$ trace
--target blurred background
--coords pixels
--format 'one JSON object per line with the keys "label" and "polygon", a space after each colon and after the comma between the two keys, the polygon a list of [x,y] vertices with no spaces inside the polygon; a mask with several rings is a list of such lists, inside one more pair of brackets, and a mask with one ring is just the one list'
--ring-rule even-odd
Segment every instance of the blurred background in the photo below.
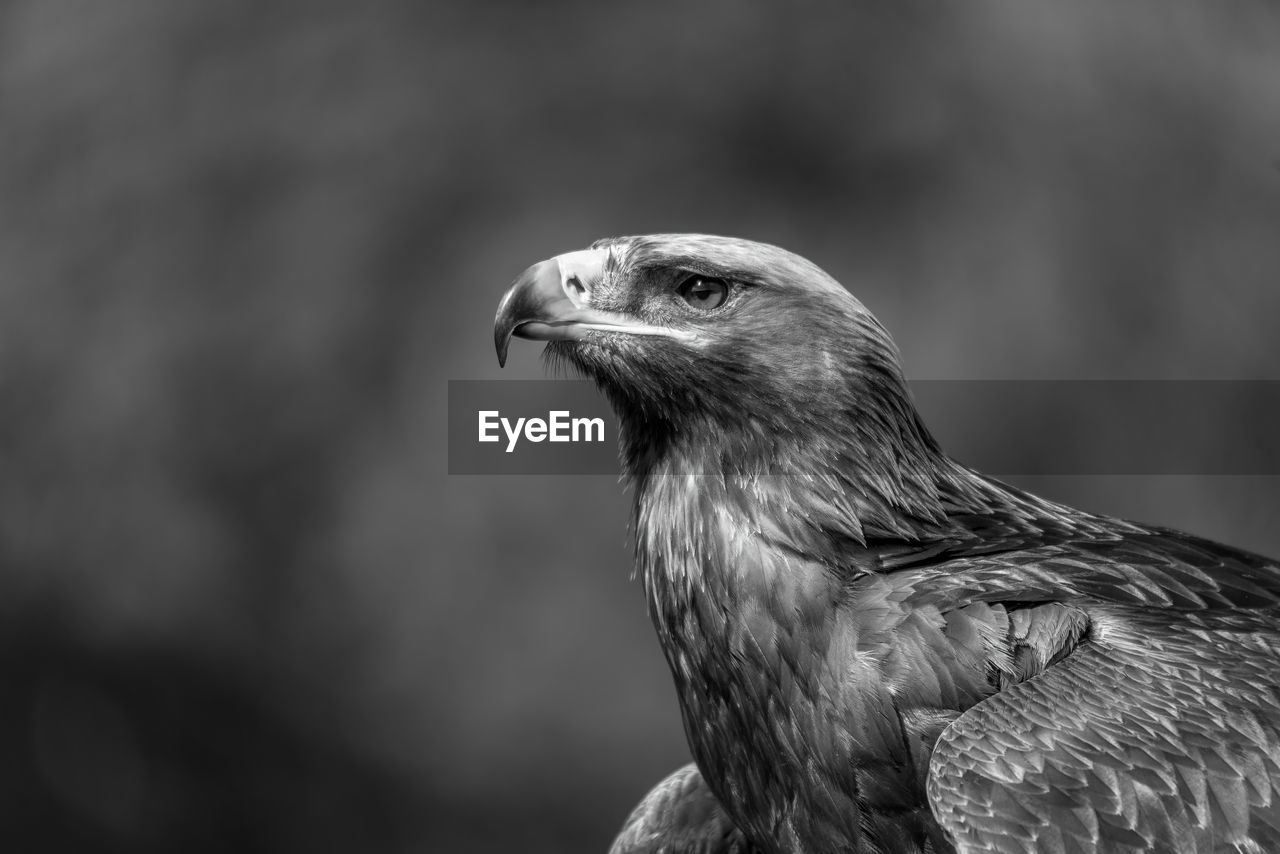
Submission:
{"label": "blurred background", "polygon": [[[409,0],[177,3],[161,0],[8,0],[0,4],[0,794],[0,837],[28,850],[246,852],[601,852],[647,787],[687,759],[673,693],[629,563],[626,496],[612,477],[448,477],[444,411],[447,379],[542,377],[536,346],[516,341],[507,372],[497,370],[490,327],[499,294],[527,264],[608,235],[687,229],[773,241],[812,259],[850,287],[895,334],[911,378],[1280,379],[1280,11],[1266,2],[771,4],[416,3]],[[1057,499],[1280,554],[1280,478],[1119,476],[1021,479]]]}

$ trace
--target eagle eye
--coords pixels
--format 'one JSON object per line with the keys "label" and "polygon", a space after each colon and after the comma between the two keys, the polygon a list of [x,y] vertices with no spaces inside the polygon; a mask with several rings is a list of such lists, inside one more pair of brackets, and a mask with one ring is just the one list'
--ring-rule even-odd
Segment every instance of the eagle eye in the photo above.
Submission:
{"label": "eagle eye", "polygon": [[677,291],[681,298],[690,306],[703,311],[714,309],[723,304],[728,297],[729,289],[728,283],[722,279],[698,275],[693,275],[686,279],[678,286]]}

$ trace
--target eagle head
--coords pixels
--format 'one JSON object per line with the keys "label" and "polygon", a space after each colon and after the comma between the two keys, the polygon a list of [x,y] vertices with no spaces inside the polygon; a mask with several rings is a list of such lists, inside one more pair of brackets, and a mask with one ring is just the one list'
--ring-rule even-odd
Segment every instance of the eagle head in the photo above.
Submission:
{"label": "eagle head", "polygon": [[[495,321],[495,345],[503,364],[511,336],[548,341],[547,358],[567,363],[597,382],[621,419],[624,465],[632,476],[678,448],[687,462],[751,467],[792,465],[806,456],[832,455],[833,445],[855,443],[860,456],[873,444],[900,445],[905,423],[912,442],[931,442],[913,414],[891,337],[866,308],[835,280],[810,261],[778,247],[742,239],[694,234],[662,234],[599,240],[588,249],[564,254],[527,268],[501,300]],[[852,417],[861,428],[849,430]]]}

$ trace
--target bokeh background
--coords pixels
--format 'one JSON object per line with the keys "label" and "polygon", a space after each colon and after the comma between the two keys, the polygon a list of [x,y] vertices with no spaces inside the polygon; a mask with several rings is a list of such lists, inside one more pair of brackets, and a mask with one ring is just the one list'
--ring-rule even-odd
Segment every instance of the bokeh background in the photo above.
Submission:
{"label": "bokeh background", "polygon": [[[1280,378],[1280,11],[1265,2],[1015,3],[546,3],[5,0],[0,7],[0,840],[20,850],[247,852],[602,852],[630,807],[657,778],[687,760],[672,690],[629,568],[625,495],[611,477],[448,477],[444,411],[447,380],[497,378],[490,322],[501,291],[527,264],[606,235],[671,230],[729,233],[777,243],[810,257],[854,290],[895,333],[912,378]],[[1280,485],[1274,477],[1115,477],[1023,479],[1056,498],[1280,554]],[[542,376],[535,346],[518,341],[505,378]]]}

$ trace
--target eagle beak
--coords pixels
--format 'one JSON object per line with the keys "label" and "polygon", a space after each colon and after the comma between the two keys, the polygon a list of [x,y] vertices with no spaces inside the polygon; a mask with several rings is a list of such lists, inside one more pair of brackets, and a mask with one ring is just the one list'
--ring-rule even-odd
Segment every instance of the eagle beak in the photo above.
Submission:
{"label": "eagle beak", "polygon": [[590,331],[610,331],[638,335],[661,335],[671,337],[690,337],[685,333],[663,327],[645,325],[625,316],[591,308],[590,303],[593,293],[601,283],[608,254],[604,248],[567,253],[534,265],[525,270],[502,298],[497,311],[494,328],[495,345],[500,366],[504,366],[511,335],[534,340],[582,340]]}

